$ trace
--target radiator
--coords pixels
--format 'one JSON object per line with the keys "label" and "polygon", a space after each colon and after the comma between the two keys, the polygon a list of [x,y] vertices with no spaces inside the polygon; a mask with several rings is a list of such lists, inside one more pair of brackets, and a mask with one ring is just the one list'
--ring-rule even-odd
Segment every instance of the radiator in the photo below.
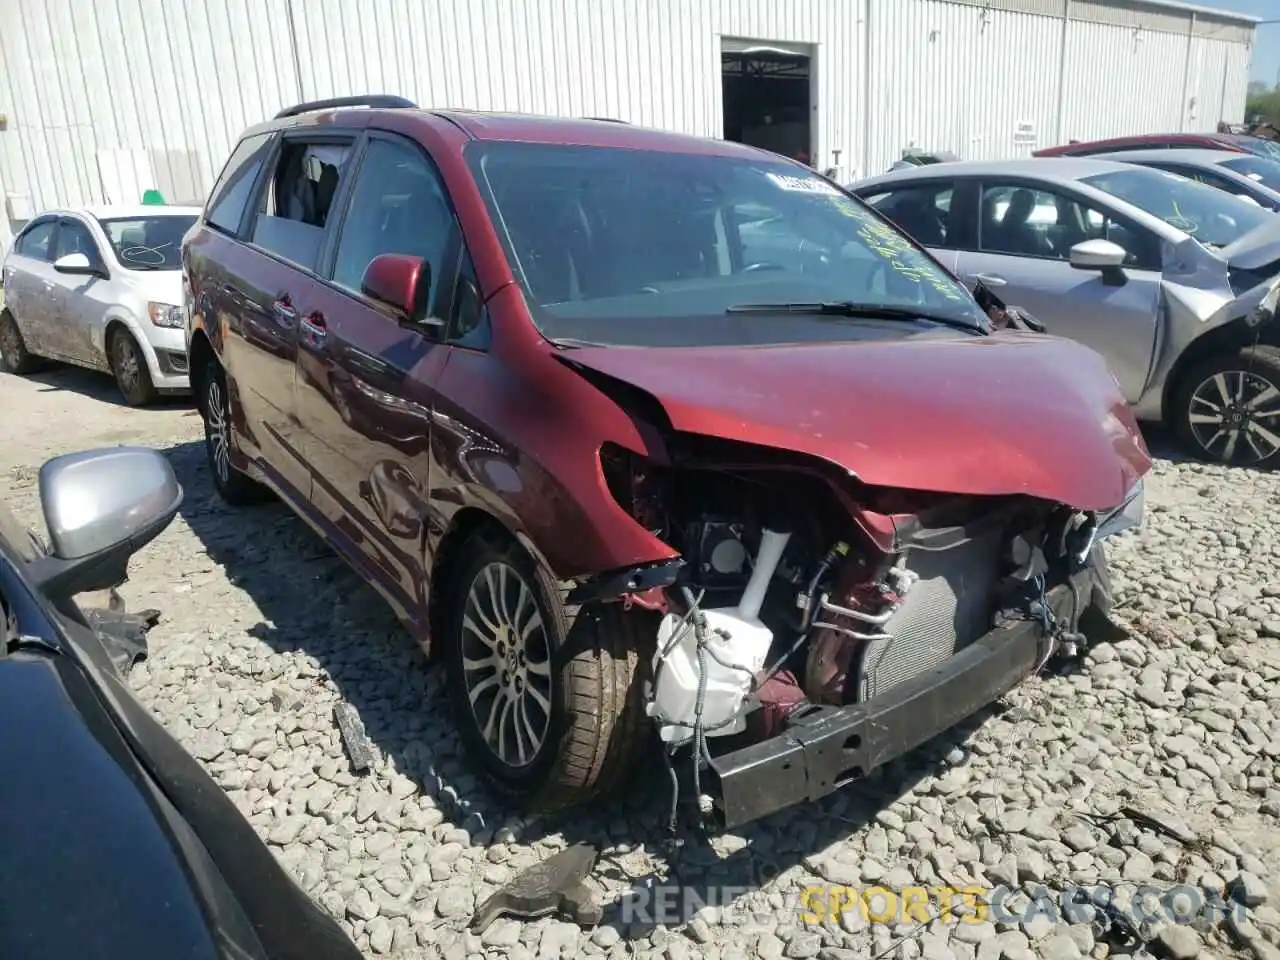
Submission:
{"label": "radiator", "polygon": [[1001,535],[997,532],[945,550],[933,551],[916,550],[909,553],[905,566],[919,577],[909,590],[903,603],[883,626],[882,632],[892,639],[869,641],[859,664],[856,689],[859,702],[870,699],[923,671],[934,668],[991,629],[997,583],[1000,573]]}

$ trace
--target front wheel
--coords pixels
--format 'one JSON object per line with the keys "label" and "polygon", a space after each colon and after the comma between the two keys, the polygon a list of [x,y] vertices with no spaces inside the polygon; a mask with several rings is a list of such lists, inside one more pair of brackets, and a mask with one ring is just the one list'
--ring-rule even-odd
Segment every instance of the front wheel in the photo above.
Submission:
{"label": "front wheel", "polygon": [[[466,751],[499,794],[530,812],[549,812],[613,793],[626,780],[647,732],[643,708],[643,685],[636,638],[639,626],[650,623],[648,614],[614,605],[569,615],[553,582],[525,551],[501,534],[485,531],[473,537],[461,550],[451,592],[444,651],[451,703]],[[571,650],[558,659],[555,651]]]}
{"label": "front wheel", "polygon": [[132,334],[118,327],[109,338],[108,350],[110,367],[115,378],[119,392],[127,405],[135,407],[145,406],[153,402],[157,395],[144,355]]}
{"label": "front wheel", "polygon": [[1201,459],[1231,465],[1271,468],[1280,465],[1280,349],[1268,346],[1250,346],[1231,353],[1214,356],[1198,363],[1183,376],[1174,397],[1172,414],[1179,439],[1188,452]]}
{"label": "front wheel", "polygon": [[231,461],[231,409],[228,389],[221,365],[215,360],[210,360],[203,378],[199,408],[204,418],[206,455],[216,490],[225,502],[234,506],[248,505],[266,499],[266,489],[237,469]]}

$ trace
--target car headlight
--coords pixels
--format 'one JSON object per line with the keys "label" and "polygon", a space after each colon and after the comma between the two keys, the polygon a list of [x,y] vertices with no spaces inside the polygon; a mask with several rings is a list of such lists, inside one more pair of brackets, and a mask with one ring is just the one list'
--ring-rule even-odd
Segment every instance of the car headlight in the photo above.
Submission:
{"label": "car headlight", "polygon": [[1140,526],[1144,517],[1145,497],[1143,480],[1140,478],[1129,491],[1121,505],[1106,513],[1099,514],[1095,541],[1116,535],[1126,530]]}
{"label": "car headlight", "polygon": [[183,310],[180,306],[156,302],[148,302],[148,313],[151,323],[157,327],[172,328],[182,328],[184,324]]}

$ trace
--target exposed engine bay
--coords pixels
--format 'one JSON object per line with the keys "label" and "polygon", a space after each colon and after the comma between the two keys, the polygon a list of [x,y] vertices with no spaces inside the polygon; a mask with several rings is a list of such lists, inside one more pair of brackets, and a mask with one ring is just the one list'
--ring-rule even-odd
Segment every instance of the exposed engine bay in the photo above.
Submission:
{"label": "exposed engine bay", "polygon": [[[895,491],[850,485],[848,496],[825,477],[780,467],[660,467],[641,463],[623,451],[609,451],[601,460],[612,495],[636,520],[679,552],[682,561],[673,583],[628,598],[663,613],[653,659],[647,710],[669,750],[691,747],[696,770],[717,751],[778,737],[809,710],[872,702],[914,677],[933,672],[970,644],[1009,620],[1040,621],[1043,637],[1037,670],[1054,655],[1082,650],[1079,601],[1061,618],[1045,601],[1046,590],[1089,565],[1105,566],[1097,542],[1141,518],[1141,484],[1117,510],[1102,516],[1027,497],[971,497]],[[866,772],[851,769],[846,780]]]}

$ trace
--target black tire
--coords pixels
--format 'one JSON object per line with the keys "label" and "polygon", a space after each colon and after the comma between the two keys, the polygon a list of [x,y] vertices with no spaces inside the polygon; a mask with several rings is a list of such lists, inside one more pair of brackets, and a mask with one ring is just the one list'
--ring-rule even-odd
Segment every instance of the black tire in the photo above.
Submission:
{"label": "black tire", "polygon": [[118,327],[109,334],[107,345],[108,361],[119,391],[126,404],[133,407],[141,407],[153,403],[158,395],[143,353],[132,334],[122,327]]}
{"label": "black tire", "polygon": [[[1213,356],[1197,363],[1182,376],[1173,395],[1170,419],[1181,444],[1189,455],[1211,462],[1270,469],[1280,465],[1280,394],[1280,352],[1280,348],[1260,344]],[[1265,392],[1271,395],[1271,399],[1258,402]],[[1205,419],[1211,417],[1220,421],[1216,424]]]}
{"label": "black tire", "polygon": [[[624,612],[617,603],[575,610],[565,608],[558,588],[545,571],[506,534],[484,529],[463,545],[456,556],[458,574],[451,577],[442,648],[451,704],[467,755],[502,799],[530,813],[549,813],[613,794],[629,777],[649,729],[644,712],[642,663],[638,640],[645,629],[656,638],[657,617],[637,608]],[[508,605],[517,604],[513,619],[527,628],[533,615],[521,616],[521,586],[541,621],[515,655],[495,643],[488,648],[466,624],[476,622],[476,602],[483,609],[494,570],[506,571]],[[503,701],[522,704],[529,734],[523,763],[516,749],[504,751],[487,738],[479,716],[509,732],[494,739],[513,748],[518,744],[513,724],[503,725],[499,690]],[[485,649],[510,666],[511,683],[504,688],[498,669],[493,667],[494,687],[480,669],[464,669],[464,657],[476,661]],[[573,652],[559,670],[549,667],[551,653],[568,645]],[[533,691],[540,693],[551,709],[546,715]],[[548,663],[545,677],[535,668],[537,663]],[[473,710],[471,693],[482,688]],[[523,689],[515,677],[524,677]]]}
{"label": "black tire", "polygon": [[198,406],[204,422],[206,457],[215,488],[222,499],[231,506],[245,506],[262,502],[270,497],[266,488],[238,470],[230,461],[231,443],[231,417],[230,396],[222,368],[217,360],[209,360],[201,384],[201,393]]}
{"label": "black tire", "polygon": [[38,370],[41,365],[41,359],[27,349],[24,339],[14,317],[7,308],[0,312],[0,362],[6,372],[16,375],[24,375]]}

